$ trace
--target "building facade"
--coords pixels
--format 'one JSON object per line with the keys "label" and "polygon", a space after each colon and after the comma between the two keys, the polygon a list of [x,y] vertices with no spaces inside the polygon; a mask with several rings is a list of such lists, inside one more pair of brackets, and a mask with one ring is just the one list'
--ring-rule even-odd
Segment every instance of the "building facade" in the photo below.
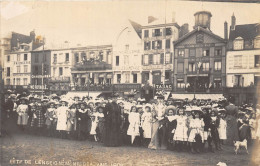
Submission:
{"label": "building facade", "polygon": [[71,80],[72,82],[71,68],[73,67],[74,61],[73,57],[72,50],[71,48],[64,48],[60,49],[51,49],[50,58],[50,67],[51,78],[49,78],[49,84],[51,93],[64,93],[70,90]]}
{"label": "building facade", "polygon": [[49,87],[48,88],[49,80],[51,77],[51,51],[50,49],[46,49],[44,46],[44,45],[32,51],[31,52],[31,83],[29,87],[30,91],[34,93],[43,93],[47,91],[48,91]]}
{"label": "building facade", "polygon": [[112,45],[100,45],[96,46],[91,46],[75,48],[72,49],[73,62],[73,66],[71,69],[72,78],[71,83],[72,90],[76,90],[85,91],[89,90],[94,91],[100,91],[105,90],[105,89],[110,87],[110,86],[113,82],[113,74],[112,69],[113,59],[112,54],[113,52]]}
{"label": "building facade", "polygon": [[[194,30],[188,33],[174,42],[174,47],[175,51],[174,62],[173,69],[174,67],[174,92],[222,92],[222,86],[225,86],[226,82],[225,74],[226,72],[225,63],[226,65],[226,40],[214,34],[210,29],[210,21],[212,16],[210,12],[202,11],[194,14],[195,18],[195,23]],[[226,26],[226,22],[224,25]]]}
{"label": "building facade", "polygon": [[229,34],[228,49],[227,55],[226,74],[227,84],[226,84],[228,92],[236,97],[236,102],[252,102],[257,99],[254,99],[257,85],[260,79],[260,36],[259,31],[260,33],[260,27],[259,23],[251,24],[236,25],[236,18],[234,15],[231,17],[230,36]]}
{"label": "building facade", "polygon": [[170,84],[172,83],[173,63],[174,50],[173,49],[172,42],[178,39],[179,35],[179,30],[180,26],[175,22],[166,23],[162,21],[157,20],[153,21],[149,21],[147,25],[142,26],[142,46],[143,50],[142,61],[142,83],[146,83],[147,81],[151,84],[162,84],[160,83]]}

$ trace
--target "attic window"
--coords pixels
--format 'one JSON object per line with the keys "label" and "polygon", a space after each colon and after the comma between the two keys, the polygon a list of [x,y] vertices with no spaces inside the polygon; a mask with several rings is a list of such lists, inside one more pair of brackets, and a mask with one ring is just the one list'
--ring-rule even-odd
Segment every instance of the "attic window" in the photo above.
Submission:
{"label": "attic window", "polygon": [[257,37],[254,41],[254,48],[260,48],[260,37]]}
{"label": "attic window", "polygon": [[236,38],[233,43],[233,49],[236,50],[242,50],[243,48],[244,42],[243,38],[239,37],[240,38]]}

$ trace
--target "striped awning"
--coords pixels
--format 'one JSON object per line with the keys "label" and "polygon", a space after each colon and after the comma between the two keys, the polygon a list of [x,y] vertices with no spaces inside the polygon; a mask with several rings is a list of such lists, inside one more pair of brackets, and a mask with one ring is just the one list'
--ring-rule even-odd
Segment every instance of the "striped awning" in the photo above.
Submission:
{"label": "striped awning", "polygon": [[[209,99],[213,100],[217,100],[221,98],[224,98],[223,94],[195,94],[195,98],[198,99],[202,99],[206,100]],[[189,98],[187,99],[192,100],[194,98],[194,94],[176,94],[172,93],[172,98],[175,99],[182,99]]]}

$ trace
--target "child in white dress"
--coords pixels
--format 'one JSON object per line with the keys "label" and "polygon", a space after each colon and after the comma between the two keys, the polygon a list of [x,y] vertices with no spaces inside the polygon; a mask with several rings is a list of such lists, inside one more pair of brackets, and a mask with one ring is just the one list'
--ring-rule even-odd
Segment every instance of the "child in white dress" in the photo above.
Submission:
{"label": "child in white dress", "polygon": [[136,107],[137,106],[132,106],[131,108],[131,112],[130,112],[128,117],[129,123],[130,123],[128,128],[127,135],[131,136],[131,142],[133,145],[134,140],[136,136],[140,136],[139,128],[140,124],[140,115]]}
{"label": "child in white dress", "polygon": [[175,146],[179,152],[180,151],[181,151],[183,147],[184,144],[186,144],[188,137],[188,121],[187,117],[184,112],[184,108],[179,108],[178,111],[178,115],[176,119],[177,120],[177,124],[173,139],[175,142]]}
{"label": "child in white dress", "polygon": [[225,132],[227,132],[226,128],[227,130],[227,125],[226,118],[225,120],[226,114],[224,110],[223,111],[219,111],[220,115],[218,116],[220,116],[219,120],[219,124],[218,128],[219,138],[222,144],[224,144],[224,142],[227,138],[227,133]]}
{"label": "child in white dress", "polygon": [[145,147],[147,143],[147,145],[148,147],[148,142],[151,138],[152,122],[152,118],[151,107],[147,105],[145,107],[145,110],[143,114],[142,113],[141,121],[141,125],[144,132],[143,131],[143,135],[145,144]]}

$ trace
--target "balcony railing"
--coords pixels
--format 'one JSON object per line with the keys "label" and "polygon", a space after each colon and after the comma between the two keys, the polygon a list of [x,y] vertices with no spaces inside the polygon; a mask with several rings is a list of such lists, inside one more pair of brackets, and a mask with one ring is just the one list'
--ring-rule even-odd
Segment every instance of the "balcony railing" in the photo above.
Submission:
{"label": "balcony railing", "polygon": [[53,77],[51,78],[50,78],[49,82],[70,82],[70,77]]}

